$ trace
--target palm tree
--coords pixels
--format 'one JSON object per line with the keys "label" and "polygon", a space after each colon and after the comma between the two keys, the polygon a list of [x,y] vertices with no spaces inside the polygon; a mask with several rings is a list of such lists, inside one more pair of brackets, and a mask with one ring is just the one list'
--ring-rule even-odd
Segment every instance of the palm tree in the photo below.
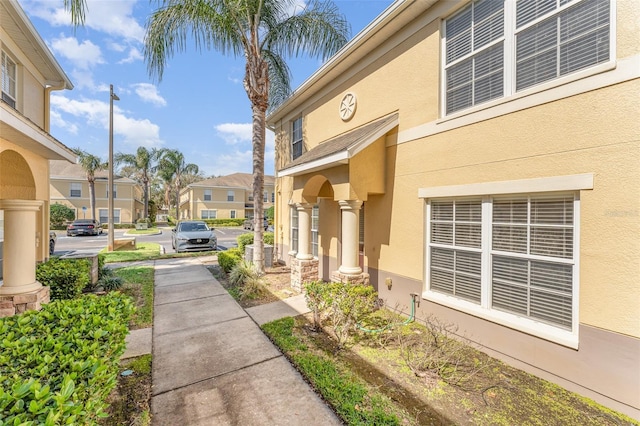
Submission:
{"label": "palm tree", "polygon": [[98,157],[88,153],[79,148],[74,148],[73,151],[78,157],[78,163],[85,172],[89,187],[91,218],[96,220],[95,211],[95,173],[99,171],[107,169],[108,163],[104,162]]}
{"label": "palm tree", "polygon": [[86,0],[65,0],[63,2],[65,10],[70,11],[72,23],[74,26],[83,25],[85,18],[85,13],[87,9]]}
{"label": "palm tree", "polygon": [[131,154],[116,153],[114,160],[116,164],[124,164],[133,170],[137,180],[143,187],[144,211],[144,218],[148,218],[149,214],[149,184],[151,179],[151,175],[155,170],[155,163],[159,156],[159,151],[153,147],[150,151],[144,147],[139,147],[137,150],[135,155]]}
{"label": "palm tree", "polygon": [[[297,56],[304,51],[311,56],[326,59],[346,43],[349,30],[347,21],[330,0],[312,0],[298,13],[292,13],[299,5],[297,0],[159,0],[161,7],[151,15],[147,23],[147,32],[145,38],[145,58],[150,75],[161,80],[167,60],[177,51],[184,51],[188,40],[194,40],[197,49],[205,48],[244,57],[245,61],[244,87],[250,101],[252,110],[252,129],[254,218],[260,225],[263,215],[264,160],[265,148],[265,118],[267,109],[281,103],[290,93],[290,71],[284,59],[285,56]],[[263,247],[263,226],[254,226],[254,261],[260,271],[264,271]]]}
{"label": "palm tree", "polygon": [[183,188],[185,184],[185,177],[192,174],[197,176],[199,173],[199,169],[197,165],[192,163],[186,163],[184,156],[179,150],[165,149],[161,151],[158,163],[159,174],[165,182],[170,182],[170,186],[175,190],[176,214],[176,219],[179,218],[180,192]]}

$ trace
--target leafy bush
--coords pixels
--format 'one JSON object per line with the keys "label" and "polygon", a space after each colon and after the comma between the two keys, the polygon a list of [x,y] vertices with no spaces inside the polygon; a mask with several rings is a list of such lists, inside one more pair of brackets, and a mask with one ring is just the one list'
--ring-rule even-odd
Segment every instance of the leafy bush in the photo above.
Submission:
{"label": "leafy bush", "polygon": [[52,258],[48,261],[37,265],[36,270],[36,279],[44,285],[50,287],[50,296],[51,300],[57,300],[72,299],[77,297],[82,293],[83,289],[90,284],[90,272],[91,264],[89,260],[85,259],[68,259]]}
{"label": "leafy bush", "polygon": [[307,306],[312,311],[313,315],[314,326],[316,329],[322,326],[323,315],[326,315],[329,299],[327,296],[328,285],[322,281],[314,281],[312,282],[303,283],[303,289]]}
{"label": "leafy bush", "polygon": [[242,260],[242,252],[237,248],[232,248],[225,251],[219,252],[217,256],[219,265],[226,273],[230,273],[234,266]]}
{"label": "leafy bush", "polygon": [[[252,245],[254,241],[254,233],[246,233],[238,236],[236,240],[237,240],[238,247],[244,255],[246,245]],[[274,245],[274,234],[271,232],[265,232],[263,235],[264,244],[270,245]]]}
{"label": "leafy bush", "polygon": [[75,211],[67,206],[57,203],[55,203],[50,206],[50,222],[53,227],[60,228],[64,227],[64,222],[75,220]]}
{"label": "leafy bush", "polygon": [[98,419],[105,416],[106,400],[116,383],[120,355],[124,352],[128,321],[134,309],[130,299],[119,293],[111,293],[101,297],[90,295],[72,300],[56,301],[45,305],[41,311],[30,311],[18,316],[0,319],[0,425],[34,424],[59,425],[66,424],[96,425]]}
{"label": "leafy bush", "polygon": [[206,219],[205,222],[206,222],[208,226],[212,227],[231,226],[242,226],[244,222],[245,218],[241,218],[231,219],[229,218],[225,219],[220,218],[216,219]]}
{"label": "leafy bush", "polygon": [[101,287],[106,291],[111,291],[119,289],[124,283],[123,279],[117,276],[112,269],[108,268],[102,268],[101,276],[98,281],[97,285]]}

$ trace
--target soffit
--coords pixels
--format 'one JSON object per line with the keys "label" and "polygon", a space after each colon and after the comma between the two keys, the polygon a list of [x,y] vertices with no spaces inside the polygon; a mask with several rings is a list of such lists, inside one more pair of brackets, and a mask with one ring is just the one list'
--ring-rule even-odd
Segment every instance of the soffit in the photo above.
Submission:
{"label": "soffit", "polygon": [[294,176],[325,169],[341,164],[347,164],[352,157],[377,140],[398,125],[398,112],[369,123],[350,131],[322,142],[317,146],[306,152],[283,168],[278,173],[278,177],[287,176]]}

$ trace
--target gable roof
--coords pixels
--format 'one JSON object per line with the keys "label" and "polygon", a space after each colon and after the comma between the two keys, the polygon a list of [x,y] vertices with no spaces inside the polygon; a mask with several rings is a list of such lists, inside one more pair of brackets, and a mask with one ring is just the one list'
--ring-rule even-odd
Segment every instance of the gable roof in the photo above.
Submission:
{"label": "gable roof", "polygon": [[[206,179],[189,185],[187,187],[228,187],[251,188],[253,184],[253,175],[248,173],[236,173],[228,175]],[[271,175],[264,175],[264,185],[267,185],[271,186],[275,184],[275,177]]]}
{"label": "gable roof", "polygon": [[[86,173],[82,167],[78,164],[60,160],[50,160],[50,169],[49,173],[51,179],[82,180],[86,180]],[[96,180],[108,180],[108,169],[95,172]],[[121,183],[136,183],[135,181],[129,178],[116,175],[114,175],[114,181]]]}

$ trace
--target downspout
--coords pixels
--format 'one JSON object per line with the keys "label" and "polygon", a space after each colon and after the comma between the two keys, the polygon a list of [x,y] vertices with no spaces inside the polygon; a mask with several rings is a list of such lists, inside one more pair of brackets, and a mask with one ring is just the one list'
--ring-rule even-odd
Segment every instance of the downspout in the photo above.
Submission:
{"label": "downspout", "polygon": [[50,83],[45,86],[44,99],[44,115],[43,119],[44,129],[47,133],[50,133],[50,100],[51,92],[55,90],[64,90],[67,86],[63,80],[59,82],[55,82],[52,84]]}

